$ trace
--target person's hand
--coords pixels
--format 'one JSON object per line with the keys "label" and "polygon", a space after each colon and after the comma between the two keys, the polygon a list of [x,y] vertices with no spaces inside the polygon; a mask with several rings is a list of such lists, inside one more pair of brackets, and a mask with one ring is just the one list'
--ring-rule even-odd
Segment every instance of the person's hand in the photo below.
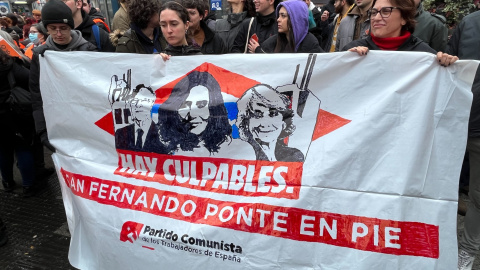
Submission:
{"label": "person's hand", "polygon": [[321,17],[321,21],[325,21],[328,20],[329,16],[329,12],[326,10],[325,10],[322,15]]}
{"label": "person's hand", "polygon": [[162,58],[164,62],[165,62],[170,59],[170,55],[168,55],[164,53],[160,53],[160,55]]}
{"label": "person's hand", "polygon": [[438,52],[437,55],[437,59],[440,65],[445,66],[449,66],[458,60],[460,59],[456,56],[453,56],[446,53],[440,52]]}
{"label": "person's hand", "polygon": [[53,145],[51,145],[48,139],[48,134],[46,130],[44,130],[39,134],[41,143],[50,150],[54,153],[56,152],[55,146],[54,148]]}
{"label": "person's hand", "polygon": [[251,38],[249,41],[248,48],[250,53],[255,53],[256,48],[261,45],[257,42],[257,41]]}
{"label": "person's hand", "polygon": [[357,52],[359,56],[367,55],[369,51],[370,50],[366,47],[362,46],[357,46],[359,47],[354,47],[348,50],[348,51],[353,52]]}

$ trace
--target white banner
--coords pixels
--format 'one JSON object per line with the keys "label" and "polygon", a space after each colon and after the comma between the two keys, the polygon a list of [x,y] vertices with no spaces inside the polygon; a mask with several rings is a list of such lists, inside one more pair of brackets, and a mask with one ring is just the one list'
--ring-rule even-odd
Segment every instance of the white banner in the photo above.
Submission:
{"label": "white banner", "polygon": [[192,57],[174,57],[165,64],[159,56],[126,54],[86,53],[61,53],[48,51],[41,60],[41,88],[50,142],[58,149],[53,156],[59,177],[70,231],[72,236],[69,254],[71,265],[83,269],[455,269],[457,259],[456,222],[458,178],[465,150],[469,112],[472,96],[470,89],[478,62],[462,60],[447,68],[439,66],[433,54],[373,51],[363,58],[354,53],[198,56]]}

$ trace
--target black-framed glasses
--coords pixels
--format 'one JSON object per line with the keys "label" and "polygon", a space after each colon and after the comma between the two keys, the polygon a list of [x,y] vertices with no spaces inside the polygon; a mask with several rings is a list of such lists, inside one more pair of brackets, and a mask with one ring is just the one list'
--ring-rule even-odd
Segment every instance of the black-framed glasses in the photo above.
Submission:
{"label": "black-framed glasses", "polygon": [[372,18],[376,16],[379,12],[380,14],[380,16],[385,19],[389,17],[394,9],[401,9],[397,7],[384,7],[379,10],[374,8],[371,9],[367,12],[368,16],[368,17]]}

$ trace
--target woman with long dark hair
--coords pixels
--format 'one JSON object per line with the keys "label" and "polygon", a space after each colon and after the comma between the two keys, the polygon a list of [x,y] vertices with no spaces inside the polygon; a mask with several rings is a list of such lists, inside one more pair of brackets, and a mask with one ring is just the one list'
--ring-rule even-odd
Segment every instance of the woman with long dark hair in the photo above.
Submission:
{"label": "woman with long dark hair", "polygon": [[308,32],[309,24],[309,11],[307,6],[303,1],[297,0],[288,0],[290,1],[280,2],[276,9],[277,22],[278,30],[278,34],[274,35],[266,40],[261,46],[255,40],[248,45],[249,50],[256,53],[318,53],[323,52],[316,37],[312,34]]}
{"label": "woman with long dark hair", "polygon": [[190,46],[187,41],[187,31],[189,27],[189,19],[187,11],[183,6],[176,2],[170,1],[163,5],[160,11],[160,26],[168,45],[167,46],[161,55],[164,60],[168,60],[170,56],[195,55],[201,54],[200,49]]}
{"label": "woman with long dark hair", "polygon": [[182,151],[187,154],[203,147],[212,154],[217,153],[220,149],[223,143],[231,141],[231,135],[232,129],[228,119],[227,111],[225,107],[219,84],[212,75],[206,72],[193,71],[175,85],[169,97],[164,103],[160,105],[158,113],[159,117],[160,140],[169,147],[171,153]]}

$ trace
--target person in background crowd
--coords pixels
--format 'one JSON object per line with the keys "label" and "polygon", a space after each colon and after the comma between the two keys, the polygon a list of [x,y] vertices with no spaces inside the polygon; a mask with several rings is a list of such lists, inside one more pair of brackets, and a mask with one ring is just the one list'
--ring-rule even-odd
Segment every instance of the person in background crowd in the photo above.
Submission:
{"label": "person in background crowd", "polygon": [[35,10],[32,11],[33,17],[36,21],[36,23],[40,23],[42,18],[41,15],[41,14],[40,10],[35,9]]}
{"label": "person in background crowd", "polygon": [[[249,20],[245,20],[241,25],[231,51],[233,53],[247,53],[248,45],[254,43],[261,44],[270,37],[278,33],[277,25],[276,21],[275,10],[280,1],[281,0],[255,0],[254,3],[257,15]],[[257,40],[251,37],[255,35]]]}
{"label": "person in background crowd", "polygon": [[96,25],[92,18],[82,9],[83,4],[83,0],[62,0],[70,9],[74,20],[75,30],[81,31],[83,38],[97,47],[97,50],[103,52],[114,52],[115,48],[112,44],[109,36],[107,32]]}
{"label": "person in background crowd", "polygon": [[[2,183],[6,192],[12,192],[15,188],[16,184],[14,180],[13,167],[15,163],[14,155],[16,156],[17,164],[22,178],[23,192],[24,197],[32,197],[35,193],[34,181],[35,176],[34,163],[33,147],[32,147],[35,134],[35,131],[31,108],[13,107],[8,101],[11,89],[16,85],[28,91],[29,87],[28,83],[29,77],[28,63],[19,58],[10,56],[2,50],[0,51],[0,126],[2,126],[2,132],[0,132],[0,171],[2,178]],[[12,42],[9,46],[16,47]]]}
{"label": "person in background crowd", "polygon": [[19,36],[20,39],[23,39],[23,31],[18,25],[17,27],[18,21],[18,19],[16,15],[12,13],[9,13],[5,16],[10,19],[10,21],[9,28],[16,32]]}
{"label": "person in background crowd", "polygon": [[168,44],[164,52],[160,54],[165,61],[172,56],[193,55],[197,55],[201,54],[200,49],[194,47],[188,44],[186,34],[189,27],[188,14],[187,10],[177,2],[169,1],[162,6],[160,13],[160,26],[164,36]]}
{"label": "person in background crowd", "polygon": [[97,47],[84,39],[81,32],[77,30],[72,30],[74,27],[74,18],[73,20],[71,9],[60,0],[50,0],[42,7],[42,22],[49,34],[45,44],[34,49],[30,71],[30,76],[29,83],[32,99],[33,114],[35,122],[35,129],[42,143],[54,153],[55,149],[49,142],[43,110],[43,103],[40,90],[40,72],[39,55],[43,55],[46,50],[63,51],[63,52],[74,51],[96,51]]}
{"label": "person in background crowd", "polygon": [[0,24],[3,31],[7,32],[14,41],[14,42],[16,45],[16,46],[20,47],[19,42],[20,37],[18,33],[11,28],[12,23],[10,18],[4,17],[5,18],[0,18]]}
{"label": "person in background crowd", "polygon": [[416,9],[414,0],[373,0],[373,8],[367,12],[370,19],[371,27],[371,33],[367,38],[354,41],[345,46],[342,50],[356,52],[360,55],[366,55],[369,50],[411,51],[415,51],[428,52],[436,54],[438,62],[443,66],[448,66],[458,60],[458,57],[447,54],[448,53],[437,52],[421,40],[412,35],[415,28],[415,19]]}
{"label": "person in background crowd", "polygon": [[[463,234],[458,241],[459,250],[458,255],[458,270],[471,270],[473,265],[474,260],[480,249],[480,67],[476,73],[472,88],[473,96],[473,100],[470,114],[467,144],[467,149],[469,157],[470,169],[469,195],[470,201],[467,207],[467,211],[465,216]],[[480,60],[480,52],[479,48],[480,40],[480,10],[463,18],[448,43],[447,53],[457,55],[461,59]]]}
{"label": "person in background crowd", "polygon": [[44,27],[42,23],[38,23],[33,25],[32,25],[30,30],[29,39],[32,42],[28,44],[27,45],[25,49],[25,55],[31,59],[32,59],[33,55],[33,50],[34,48],[44,44],[47,37],[48,37],[48,33],[46,29]]}
{"label": "person in background crowd", "polygon": [[161,4],[161,0],[130,0],[128,3],[128,13],[131,20],[131,28],[125,32],[123,36],[119,38],[118,43],[116,46],[116,52],[149,54],[162,52],[166,47],[166,43],[159,26]]}
{"label": "person in background crowd", "polygon": [[314,35],[308,32],[308,7],[302,0],[288,0],[278,4],[276,9],[278,28],[278,34],[273,36],[268,39],[260,46],[254,48],[255,42],[253,45],[249,44],[249,51],[269,53],[319,53],[323,51]]}
{"label": "person in background crowd", "polygon": [[444,17],[435,13],[424,11],[422,2],[424,0],[414,0],[417,8],[417,14],[415,19],[417,22],[415,30],[412,34],[417,37],[426,42],[432,48],[437,51],[444,51],[446,50],[448,34],[448,29],[446,26],[446,21]]}
{"label": "person in background crowd", "polygon": [[187,42],[194,47],[199,48],[202,54],[222,54],[227,52],[225,45],[222,39],[218,36],[209,28],[204,20],[205,12],[208,8],[203,0],[183,0],[182,5],[187,9],[189,17],[189,25],[187,33]]}
{"label": "person in background crowd", "polygon": [[206,8],[205,13],[203,20],[212,31],[214,31],[217,18],[216,17],[216,10],[212,10],[211,6],[210,5],[210,1],[208,0],[204,0],[205,3],[204,4]]}
{"label": "person in background crowd", "polygon": [[84,13],[88,14],[97,25],[108,33],[110,32],[110,29],[106,23],[106,19],[105,18],[101,12],[97,11],[97,9],[93,8],[92,7],[90,0],[83,0],[82,9],[86,12]]}
{"label": "person in background crowd", "polygon": [[112,31],[117,31],[121,33],[122,32],[127,31],[130,27],[130,20],[128,16],[128,12],[127,5],[128,1],[126,0],[119,0],[120,7],[119,8],[115,14],[112,23]]}
{"label": "person in background crowd", "polygon": [[314,17],[317,24],[321,21],[321,16],[326,12],[324,11],[328,11],[329,16],[328,19],[328,23],[331,23],[333,20],[336,14],[335,13],[335,0],[329,0],[329,1],[327,4],[320,8],[318,14],[317,12],[315,17]]}
{"label": "person in background crowd", "polygon": [[325,43],[323,45],[323,49],[328,52],[335,52],[338,30],[338,28],[343,18],[355,7],[354,0],[335,0],[335,11],[336,15],[332,23],[328,24],[328,19],[330,15],[328,11],[324,11],[321,18],[322,21],[320,25],[322,36],[322,40],[325,40]]}
{"label": "person in background crowd", "polygon": [[24,27],[23,28],[23,35],[24,39],[27,39],[29,36],[30,28],[34,22],[34,19],[30,18],[26,18]]}
{"label": "person in background crowd", "polygon": [[341,51],[343,47],[352,41],[366,38],[369,34],[370,21],[367,12],[372,6],[372,0],[355,0],[356,5],[341,21],[337,31],[337,36],[336,40],[335,51]]}
{"label": "person in background crowd", "polygon": [[316,23],[314,18],[312,10],[309,9],[311,2],[311,0],[303,0],[303,1],[307,6],[309,17],[308,16],[309,24],[309,30],[314,28],[316,27]]}
{"label": "person in background crowd", "polygon": [[222,38],[226,46],[227,51],[229,52],[232,50],[235,39],[240,29],[239,25],[241,25],[243,21],[255,16],[255,10],[253,0],[228,0],[230,13],[228,14],[226,19],[217,19],[215,26],[215,33]]}

